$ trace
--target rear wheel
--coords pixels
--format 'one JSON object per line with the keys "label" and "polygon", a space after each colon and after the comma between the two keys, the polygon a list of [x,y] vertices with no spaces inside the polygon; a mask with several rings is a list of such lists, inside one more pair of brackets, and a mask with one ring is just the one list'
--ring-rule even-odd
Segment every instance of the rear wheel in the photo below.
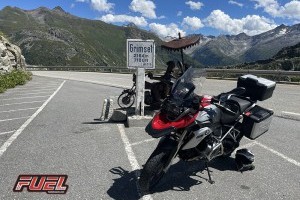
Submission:
{"label": "rear wheel", "polygon": [[126,93],[122,93],[118,98],[118,105],[122,108],[129,108],[134,104],[135,98],[135,94],[130,92],[124,92]]}
{"label": "rear wheel", "polygon": [[159,151],[159,149],[156,149],[152,154],[144,166],[144,167],[141,172],[139,183],[142,194],[146,194],[153,189],[156,185],[161,179],[164,176],[165,172],[164,170],[168,167],[172,159],[170,159],[171,154],[171,150],[165,150]]}

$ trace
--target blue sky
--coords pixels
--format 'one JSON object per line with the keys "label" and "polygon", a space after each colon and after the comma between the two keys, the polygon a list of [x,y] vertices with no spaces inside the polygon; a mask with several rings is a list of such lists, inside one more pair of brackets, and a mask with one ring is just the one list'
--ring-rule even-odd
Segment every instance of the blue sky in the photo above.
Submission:
{"label": "blue sky", "polygon": [[198,0],[102,0],[0,0],[0,9],[6,6],[15,6],[27,10],[34,9],[41,6],[47,7],[52,9],[56,6],[60,6],[66,11],[77,16],[90,19],[98,19],[110,23],[118,25],[123,25],[132,22],[144,29],[152,31],[159,35],[162,39],[168,36],[175,37],[179,31],[185,34],[200,33],[206,35],[235,34],[243,32],[249,35],[255,35],[270,30],[281,24],[292,25],[300,22],[300,0]]}

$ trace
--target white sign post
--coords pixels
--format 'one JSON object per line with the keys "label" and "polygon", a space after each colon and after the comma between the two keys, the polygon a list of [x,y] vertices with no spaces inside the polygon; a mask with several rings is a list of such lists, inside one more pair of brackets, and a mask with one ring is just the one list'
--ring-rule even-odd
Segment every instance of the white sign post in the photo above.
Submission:
{"label": "white sign post", "polygon": [[129,39],[127,39],[127,68],[132,69],[137,69],[136,76],[137,77],[136,84],[136,107],[135,111],[136,115],[144,116],[144,103],[145,81],[145,69],[155,69],[155,45],[154,40]]}

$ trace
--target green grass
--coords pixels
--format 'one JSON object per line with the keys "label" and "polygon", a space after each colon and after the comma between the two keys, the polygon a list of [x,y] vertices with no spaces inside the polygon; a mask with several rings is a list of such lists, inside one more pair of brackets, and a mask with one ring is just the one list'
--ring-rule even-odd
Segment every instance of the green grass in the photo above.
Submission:
{"label": "green grass", "polygon": [[300,84],[300,77],[291,77],[291,82],[299,82]]}
{"label": "green grass", "polygon": [[27,72],[22,70],[13,70],[12,72],[3,74],[0,74],[0,93],[2,93],[6,91],[6,89],[13,88],[18,85],[23,85],[28,81],[32,79],[32,75],[31,72]]}

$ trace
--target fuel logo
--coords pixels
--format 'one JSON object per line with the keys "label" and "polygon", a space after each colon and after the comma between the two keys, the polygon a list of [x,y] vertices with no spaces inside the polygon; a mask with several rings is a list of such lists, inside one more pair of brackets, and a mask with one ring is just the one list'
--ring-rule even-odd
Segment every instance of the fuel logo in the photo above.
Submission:
{"label": "fuel logo", "polygon": [[68,176],[66,175],[19,175],[13,190],[15,192],[22,192],[24,188],[27,188],[28,193],[29,192],[45,192],[48,194],[64,194],[66,193],[68,189],[68,185],[66,185],[66,183]]}

